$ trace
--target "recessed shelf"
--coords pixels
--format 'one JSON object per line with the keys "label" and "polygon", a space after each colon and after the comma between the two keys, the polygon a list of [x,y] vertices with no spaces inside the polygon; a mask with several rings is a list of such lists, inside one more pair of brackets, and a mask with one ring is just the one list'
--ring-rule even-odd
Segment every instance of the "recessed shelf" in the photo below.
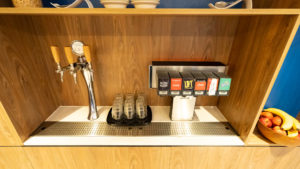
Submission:
{"label": "recessed shelf", "polygon": [[244,144],[240,138],[231,128],[225,117],[221,113],[216,106],[203,106],[195,108],[195,114],[192,121],[171,121],[169,117],[170,107],[168,106],[151,106],[153,115],[152,123],[146,126],[130,127],[110,126],[105,121],[110,107],[106,106],[97,107],[100,114],[100,118],[93,122],[87,121],[88,107],[84,106],[61,106],[48,118],[28,140],[24,142],[24,145],[30,146],[47,145],[99,145],[101,146],[108,145],[137,146],[135,145],[152,146],[188,146],[243,146]]}
{"label": "recessed shelf", "polygon": [[217,9],[184,9],[180,8],[168,9],[134,9],[130,8],[126,9],[112,9],[96,8],[92,9],[86,8],[62,8],[58,9],[54,8],[21,8],[23,9],[17,8],[0,8],[0,14],[26,15],[300,15],[300,9],[250,9],[252,10],[246,9],[227,9],[223,10]]}
{"label": "recessed shelf", "polygon": [[250,134],[247,141],[246,145],[249,146],[265,146],[280,147],[280,145],[278,145],[268,140],[263,136],[261,135],[257,129],[255,129],[253,133],[254,134]]}

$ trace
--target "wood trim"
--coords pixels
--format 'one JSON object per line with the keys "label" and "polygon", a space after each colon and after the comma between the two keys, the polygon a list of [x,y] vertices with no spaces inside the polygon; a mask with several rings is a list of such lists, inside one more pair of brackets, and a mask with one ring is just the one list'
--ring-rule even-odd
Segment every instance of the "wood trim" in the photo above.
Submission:
{"label": "wood trim", "polygon": [[3,169],[33,169],[32,165],[29,159],[25,153],[25,150],[21,147],[0,147],[0,168]]}
{"label": "wood trim", "polygon": [[129,9],[131,8],[125,9],[112,9],[96,8],[92,9],[82,8],[62,8],[58,9],[52,8],[0,8],[0,14],[29,15],[295,15],[300,14],[300,9],[224,9],[226,10],[218,9]]}
{"label": "wood trim", "polygon": [[[280,59],[278,65],[277,65],[274,73],[270,83],[269,83],[267,91],[266,90],[265,95],[262,102],[261,103],[259,110],[262,110],[267,100],[272,89],[276,79],[278,75],[284,61],[291,45],[298,30],[300,22],[300,16],[298,16],[294,26],[290,35]],[[252,125],[249,133],[252,134],[255,128],[260,115],[261,111],[258,111],[256,115],[256,117]],[[248,138],[247,136],[244,141],[245,143],[246,144],[247,144]]]}
{"label": "wood trim", "polygon": [[1,102],[0,103],[0,146],[14,146],[23,145],[23,144],[16,130],[3,106]]}

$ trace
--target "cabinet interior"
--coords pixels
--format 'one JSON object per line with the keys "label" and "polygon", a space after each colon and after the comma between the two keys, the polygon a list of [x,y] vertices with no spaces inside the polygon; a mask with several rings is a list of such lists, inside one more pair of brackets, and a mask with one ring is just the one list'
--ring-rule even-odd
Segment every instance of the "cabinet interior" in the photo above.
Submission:
{"label": "cabinet interior", "polygon": [[59,105],[88,105],[88,99],[86,86],[81,75],[78,76],[78,85],[75,84],[70,74],[65,74],[63,83],[60,82],[59,75],[55,73],[56,66],[51,54],[50,45],[59,46],[62,64],[66,66],[67,62],[63,50],[63,46],[69,46],[73,40],[82,40],[86,45],[90,46],[95,79],[94,83],[97,105],[111,105],[114,97],[118,93],[144,92],[147,96],[149,105],[171,105],[171,98],[157,96],[156,90],[148,88],[148,67],[152,61],[164,60],[169,61],[215,61],[222,62],[229,66],[228,73],[233,79],[230,97],[213,97],[203,96],[197,98],[197,105],[204,105],[217,106],[239,134],[245,140],[253,128],[257,116],[269,93],[277,73],[277,67],[281,65],[284,50],[297,19],[297,15],[185,15],[171,15],[167,16],[159,15],[100,15],[0,15],[0,40],[2,44],[0,48],[2,52],[0,59],[0,99],[23,142]]}

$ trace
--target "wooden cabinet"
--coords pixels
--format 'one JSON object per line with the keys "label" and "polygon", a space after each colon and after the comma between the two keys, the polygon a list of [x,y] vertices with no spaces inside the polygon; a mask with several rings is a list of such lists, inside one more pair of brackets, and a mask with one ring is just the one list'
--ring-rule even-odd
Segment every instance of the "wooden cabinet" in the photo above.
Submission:
{"label": "wooden cabinet", "polygon": [[0,11],[0,37],[3,44],[0,48],[3,54],[0,58],[0,88],[5,89],[0,94],[1,101],[6,111],[22,141],[26,140],[31,133],[60,105],[88,105],[88,100],[86,87],[82,77],[78,76],[78,85],[74,84],[72,77],[67,73],[64,78],[64,83],[61,83],[58,76],[55,72],[56,65],[52,58],[49,45],[58,45],[61,49],[60,53],[62,64],[66,64],[65,56],[61,47],[69,46],[72,40],[79,39],[91,47],[92,59],[95,81],[95,95],[98,105],[111,105],[115,94],[122,92],[144,92],[147,96],[150,105],[171,105],[171,97],[159,97],[154,89],[148,88],[148,67],[153,60],[218,61],[228,65],[228,74],[233,78],[231,93],[229,97],[211,97],[203,96],[197,98],[197,105],[217,106],[246,143],[253,131],[260,112],[268,96],[299,25],[299,9],[257,9],[249,10],[241,9],[237,10],[193,9],[156,9],[152,10],[130,9],[121,10],[113,9],[13,9],[5,8]]}
{"label": "wooden cabinet", "polygon": [[[213,61],[218,61],[228,65],[228,73],[233,78],[231,94],[227,97],[198,97],[197,105],[206,105],[217,106],[246,143],[249,139],[252,145],[270,145],[260,138],[253,134],[259,114],[264,105],[287,53],[300,22],[300,9],[255,9],[251,10],[239,9],[220,10],[210,9],[153,9],[149,10],[135,9],[26,9],[0,8],[0,39],[1,43],[0,72],[0,100],[4,107],[0,106],[0,146],[20,146],[41,123],[60,105],[88,105],[86,86],[82,77],[78,77],[78,85],[74,84],[71,76],[66,74],[63,84],[55,72],[56,66],[52,58],[49,46],[56,45],[61,48],[60,52],[62,63],[66,63],[62,47],[69,46],[72,40],[81,40],[91,47],[92,57],[92,62],[95,72],[95,92],[98,105],[111,105],[115,93],[142,91],[147,95],[150,105],[167,105],[171,104],[171,98],[157,96],[156,91],[148,88],[148,66],[154,60]],[[0,168],[48,169],[67,168],[83,169],[96,168],[165,168],[176,169],[211,168],[238,169],[299,168],[299,159],[295,158],[300,155],[299,148],[273,147],[248,147],[243,147],[0,147]]]}
{"label": "wooden cabinet", "polygon": [[300,160],[297,158],[300,154],[299,148],[275,147],[0,147],[0,169],[55,169],[59,168],[70,169],[92,169],[96,168],[111,169],[140,169],[138,168],[153,169],[161,168],[168,169],[196,169],[200,168],[221,169],[238,169],[242,168],[249,169],[283,169],[295,169],[299,167]]}
{"label": "wooden cabinet", "polygon": [[155,169],[159,168],[170,169],[197,169],[201,168],[220,169],[238,169],[242,168],[249,169],[280,169],[284,168],[289,169],[295,169],[299,167],[300,159],[295,157],[300,156],[300,152],[299,148],[273,147],[25,147],[24,149],[34,168],[43,169],[54,169],[58,168],[73,169],[92,169],[96,168],[113,169],[138,169],[142,168],[147,169]]}

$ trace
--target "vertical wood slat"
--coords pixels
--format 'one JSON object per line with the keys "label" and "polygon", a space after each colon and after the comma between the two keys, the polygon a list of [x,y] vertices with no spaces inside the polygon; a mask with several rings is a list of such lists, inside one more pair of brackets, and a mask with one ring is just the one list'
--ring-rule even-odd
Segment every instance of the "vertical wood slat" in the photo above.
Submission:
{"label": "vertical wood slat", "polygon": [[42,54],[42,49],[39,43],[33,27],[34,24],[30,18],[26,16],[18,16],[17,19],[13,16],[0,15],[0,39],[1,43],[0,50],[1,51],[0,58],[0,99],[11,121],[23,142],[60,104],[58,99],[53,94],[52,86],[49,84],[52,80],[46,67],[48,64],[45,57]]}
{"label": "vertical wood slat", "polygon": [[234,42],[229,62],[230,68],[228,73],[233,79],[231,94],[228,98],[220,98],[218,107],[232,125],[240,135],[243,140],[246,141],[248,137],[252,133],[258,119],[259,113],[262,109],[264,105],[275,80],[289,48],[289,46],[292,40],[298,27],[297,20],[298,16],[290,17],[281,16],[271,17],[254,17],[250,21],[248,17],[241,18],[237,32],[236,38]]}
{"label": "vertical wood slat", "polygon": [[4,108],[1,102],[0,103],[0,146],[18,146],[23,145],[23,144],[15,128],[7,114],[7,113]]}

